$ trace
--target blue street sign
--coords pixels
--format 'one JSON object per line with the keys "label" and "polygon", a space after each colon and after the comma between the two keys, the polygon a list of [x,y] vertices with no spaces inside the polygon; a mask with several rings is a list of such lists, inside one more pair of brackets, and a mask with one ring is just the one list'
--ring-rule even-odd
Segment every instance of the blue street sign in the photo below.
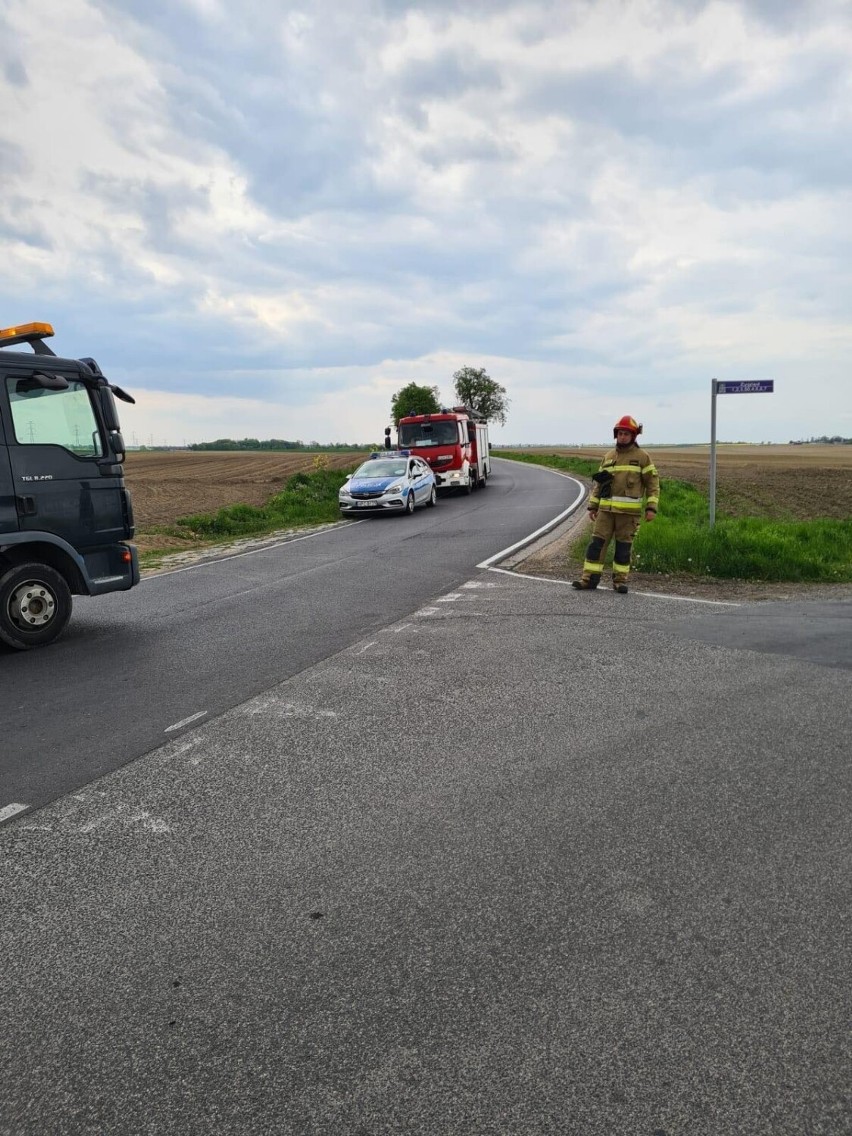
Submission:
{"label": "blue street sign", "polygon": [[752,393],[772,393],[774,389],[774,380],[739,381],[729,382],[716,380],[716,393],[721,394]]}

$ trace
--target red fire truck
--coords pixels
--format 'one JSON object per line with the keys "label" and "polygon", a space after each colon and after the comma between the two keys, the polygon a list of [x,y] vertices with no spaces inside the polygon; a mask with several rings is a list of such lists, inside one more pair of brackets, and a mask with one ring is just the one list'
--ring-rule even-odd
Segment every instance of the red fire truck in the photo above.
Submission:
{"label": "red fire truck", "polygon": [[[484,488],[491,473],[491,461],[487,422],[464,405],[451,408],[443,408],[439,413],[406,416],[400,419],[398,426],[398,447],[407,449],[427,462],[432,469],[439,489],[455,489],[468,494],[476,488]],[[390,448],[390,426],[385,431],[385,447]]]}

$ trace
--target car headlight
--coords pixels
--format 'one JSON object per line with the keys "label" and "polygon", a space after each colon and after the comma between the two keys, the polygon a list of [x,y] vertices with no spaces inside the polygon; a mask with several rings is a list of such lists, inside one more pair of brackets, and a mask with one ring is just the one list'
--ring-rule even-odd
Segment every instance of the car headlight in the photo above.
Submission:
{"label": "car headlight", "polygon": [[398,493],[402,491],[403,487],[402,483],[395,483],[388,487],[384,492],[388,494]]}

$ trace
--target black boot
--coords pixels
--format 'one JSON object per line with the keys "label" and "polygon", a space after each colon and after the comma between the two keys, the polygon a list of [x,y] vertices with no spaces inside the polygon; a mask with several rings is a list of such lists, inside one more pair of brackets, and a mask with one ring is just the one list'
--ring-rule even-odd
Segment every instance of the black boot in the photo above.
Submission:
{"label": "black boot", "polygon": [[578,590],[594,590],[597,588],[600,577],[592,575],[588,580],[583,579],[572,581],[572,587]]}
{"label": "black boot", "polygon": [[613,583],[613,588],[616,593],[623,594],[628,594],[628,585],[625,583]]}

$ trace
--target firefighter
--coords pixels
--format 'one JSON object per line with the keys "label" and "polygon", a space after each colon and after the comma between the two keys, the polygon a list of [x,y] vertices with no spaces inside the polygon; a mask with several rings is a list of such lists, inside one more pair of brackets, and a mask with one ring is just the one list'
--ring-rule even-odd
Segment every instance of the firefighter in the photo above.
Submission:
{"label": "firefighter", "polygon": [[612,432],[617,446],[604,456],[599,470],[593,477],[594,486],[588,504],[589,515],[594,524],[592,537],[587,549],[581,578],[572,582],[573,587],[580,590],[596,589],[603,573],[607,546],[614,536],[613,589],[620,594],[627,594],[633,540],[639,527],[644,505],[644,519],[649,522],[655,518],[659,497],[659,478],[654,464],[648,453],[635,443],[643,427],[631,416],[625,415],[615,425]]}

